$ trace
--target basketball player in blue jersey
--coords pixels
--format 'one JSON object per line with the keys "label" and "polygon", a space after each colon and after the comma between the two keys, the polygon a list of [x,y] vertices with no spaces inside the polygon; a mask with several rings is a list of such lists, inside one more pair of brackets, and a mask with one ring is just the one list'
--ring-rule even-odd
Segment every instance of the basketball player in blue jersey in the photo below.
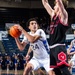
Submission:
{"label": "basketball player in blue jersey", "polygon": [[[24,30],[20,25],[16,25],[20,31],[24,34],[24,38],[22,42],[20,42],[19,38],[15,38],[15,40],[19,49],[22,50],[24,50],[25,46],[29,43],[30,43],[30,47],[32,51],[33,49],[33,56],[30,61],[29,60],[25,68],[23,75],[28,75],[31,70],[36,70],[41,67],[44,67],[46,71],[47,71],[49,75],[52,75],[52,67],[51,69],[49,65],[50,59],[49,61],[49,56],[48,52],[50,51],[49,48],[49,46],[46,39],[46,35],[44,31],[42,29],[38,29],[39,27],[37,20],[34,18],[33,18],[29,19],[29,21],[27,23],[28,27],[30,30],[30,32],[29,33]],[[29,57],[29,52],[28,55]]]}
{"label": "basketball player in blue jersey", "polygon": [[61,72],[65,74],[63,75],[71,75],[68,69],[69,63],[68,65],[67,52],[65,42],[65,33],[69,27],[68,24],[68,14],[65,8],[67,7],[68,1],[66,0],[55,0],[55,4],[54,8],[51,7],[48,1],[49,0],[42,0],[42,3],[44,7],[50,16],[51,17],[50,32],[50,65],[51,67],[56,69],[57,67],[60,71],[61,69],[60,74],[58,74],[58,72],[55,74],[58,75],[62,75]]}

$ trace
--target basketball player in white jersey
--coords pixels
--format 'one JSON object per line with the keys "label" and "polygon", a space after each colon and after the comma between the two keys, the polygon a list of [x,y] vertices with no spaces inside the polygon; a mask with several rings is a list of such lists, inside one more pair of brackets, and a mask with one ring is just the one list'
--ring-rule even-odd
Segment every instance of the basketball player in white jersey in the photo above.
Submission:
{"label": "basketball player in white jersey", "polygon": [[[72,71],[72,67],[75,66],[75,30],[74,32],[74,38],[71,42],[69,48],[67,50],[68,55],[72,56],[69,62],[70,66],[70,71]],[[72,49],[73,47],[73,51]]]}
{"label": "basketball player in white jersey", "polygon": [[[74,38],[71,42],[69,47],[67,51],[68,55],[74,55],[75,54],[75,30],[74,33]],[[71,51],[73,47],[74,50],[72,51]]]}
{"label": "basketball player in white jersey", "polygon": [[[49,50],[49,46],[47,42],[45,32],[41,29],[37,29],[39,28],[37,20],[34,18],[33,18],[29,19],[29,21],[27,23],[28,27],[30,30],[30,32],[29,33],[24,30],[20,25],[17,25],[18,29],[24,34],[24,38],[22,42],[20,42],[18,38],[15,38],[15,40],[19,49],[22,50],[25,48],[26,44],[30,43],[30,47],[32,51],[33,49],[33,56],[29,62],[28,62],[26,67],[25,68],[23,75],[28,75],[31,70],[36,70],[41,67],[44,67],[46,71],[47,71],[49,75],[52,75],[52,71],[53,72],[51,67],[50,69],[49,62],[50,64],[50,59],[48,54]],[[27,55],[29,56],[30,51]]]}

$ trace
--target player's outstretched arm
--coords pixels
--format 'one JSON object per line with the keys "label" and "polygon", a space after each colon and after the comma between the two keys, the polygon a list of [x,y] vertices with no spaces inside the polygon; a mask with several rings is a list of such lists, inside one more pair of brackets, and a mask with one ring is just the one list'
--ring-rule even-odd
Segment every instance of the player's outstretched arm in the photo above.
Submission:
{"label": "player's outstretched arm", "polygon": [[[67,25],[68,21],[68,14],[65,8],[65,6],[67,6],[68,2],[67,0],[65,2],[61,0],[56,0],[57,6],[58,4],[60,14],[60,18],[61,22],[65,25]],[[64,4],[63,5],[63,3],[64,3]],[[65,4],[66,4],[67,5],[65,5]]]}
{"label": "player's outstretched arm", "polygon": [[26,45],[26,43],[24,42],[20,42],[19,38],[15,38],[16,43],[19,49],[20,50],[22,51],[22,49],[23,51]]}
{"label": "player's outstretched arm", "polygon": [[40,38],[42,37],[37,35],[34,36],[30,35],[25,29],[24,30],[22,26],[16,24],[16,25],[20,31],[24,34],[25,37],[26,35],[26,39],[27,38],[29,42],[33,43],[39,39]]}
{"label": "player's outstretched arm", "polygon": [[54,11],[50,5],[49,4],[48,0],[42,0],[42,3],[44,7],[47,11],[50,16],[52,17],[54,12]]}

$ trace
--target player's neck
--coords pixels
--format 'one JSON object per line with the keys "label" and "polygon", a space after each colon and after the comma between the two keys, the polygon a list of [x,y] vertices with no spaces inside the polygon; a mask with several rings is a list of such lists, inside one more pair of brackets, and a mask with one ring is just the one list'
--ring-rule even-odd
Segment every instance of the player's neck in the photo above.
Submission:
{"label": "player's neck", "polygon": [[34,32],[36,31],[31,31],[32,34],[36,33]]}

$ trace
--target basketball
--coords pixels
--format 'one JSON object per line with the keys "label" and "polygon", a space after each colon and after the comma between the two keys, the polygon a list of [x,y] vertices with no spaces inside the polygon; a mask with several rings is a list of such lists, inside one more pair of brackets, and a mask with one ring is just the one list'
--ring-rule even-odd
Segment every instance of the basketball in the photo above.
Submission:
{"label": "basketball", "polygon": [[9,34],[14,38],[19,37],[21,35],[21,31],[18,31],[20,30],[16,27],[18,26],[12,26],[11,28],[10,26]]}

